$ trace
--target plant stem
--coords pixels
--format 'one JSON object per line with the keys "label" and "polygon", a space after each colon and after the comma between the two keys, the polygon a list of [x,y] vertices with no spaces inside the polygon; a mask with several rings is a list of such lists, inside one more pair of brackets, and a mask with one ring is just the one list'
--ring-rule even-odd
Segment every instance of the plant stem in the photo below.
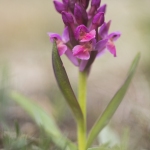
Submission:
{"label": "plant stem", "polygon": [[80,72],[79,70],[79,76],[78,91],[78,99],[83,115],[83,121],[78,122],[78,150],[85,150],[86,144],[86,99],[87,83],[87,73],[85,72]]}

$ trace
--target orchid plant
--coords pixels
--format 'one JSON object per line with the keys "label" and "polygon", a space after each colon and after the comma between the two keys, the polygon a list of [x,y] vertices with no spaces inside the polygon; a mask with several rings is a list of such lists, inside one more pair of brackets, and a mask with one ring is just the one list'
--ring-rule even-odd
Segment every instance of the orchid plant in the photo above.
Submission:
{"label": "orchid plant", "polygon": [[[129,70],[128,75],[125,81],[121,87],[116,93],[102,114],[98,119],[87,136],[86,121],[86,105],[87,95],[86,97],[87,89],[87,79],[89,74],[91,70],[91,67],[95,59],[103,54],[107,50],[115,57],[117,56],[116,51],[116,47],[114,43],[121,35],[120,31],[109,33],[109,29],[112,21],[105,21],[105,16],[107,4],[101,5],[101,0],[61,0],[63,1],[54,0],[53,2],[56,10],[62,17],[64,25],[64,30],[62,36],[56,33],[49,32],[48,35],[52,43],[53,41],[52,61],[54,73],[59,87],[63,94],[73,114],[77,124],[77,146],[72,143],[72,142],[62,135],[52,118],[47,116],[42,110],[38,111],[37,107],[19,94],[13,93],[12,98],[17,102],[25,109],[28,111],[31,116],[35,119],[37,123],[45,129],[51,136],[55,144],[62,148],[67,144],[67,149],[72,150],[88,150],[102,129],[106,126],[118,107],[122,100],[128,88],[138,63],[141,54],[137,54]],[[77,67],[79,71],[78,94],[78,99],[73,91],[63,64],[60,56],[64,55],[65,54],[72,63]],[[35,118],[35,113],[38,113],[38,117],[45,118],[39,121],[39,118]],[[32,109],[29,109],[29,105]],[[44,122],[48,122],[45,125]]]}

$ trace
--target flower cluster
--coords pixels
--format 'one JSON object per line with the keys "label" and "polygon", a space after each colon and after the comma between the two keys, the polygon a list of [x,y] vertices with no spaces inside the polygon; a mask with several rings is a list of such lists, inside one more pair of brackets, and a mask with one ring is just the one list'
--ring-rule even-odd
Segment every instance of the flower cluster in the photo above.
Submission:
{"label": "flower cluster", "polygon": [[[62,14],[62,19],[64,23],[65,27],[65,28],[63,33],[61,37],[59,34],[53,33],[48,33],[49,36],[51,41],[55,39],[60,56],[64,54],[77,66],[79,66],[81,72],[82,71],[86,69],[86,68],[91,66],[96,57],[104,53],[105,50],[108,50],[115,58],[116,56],[116,48],[114,44],[114,40],[115,41],[121,36],[120,32],[118,32],[108,33],[111,22],[112,21],[105,22],[105,16],[106,8],[107,4],[101,5],[100,6],[101,0],[88,0],[62,0],[62,2],[58,1],[59,0],[54,0],[54,5],[58,13]],[[89,10],[88,7],[89,3],[91,2]]]}

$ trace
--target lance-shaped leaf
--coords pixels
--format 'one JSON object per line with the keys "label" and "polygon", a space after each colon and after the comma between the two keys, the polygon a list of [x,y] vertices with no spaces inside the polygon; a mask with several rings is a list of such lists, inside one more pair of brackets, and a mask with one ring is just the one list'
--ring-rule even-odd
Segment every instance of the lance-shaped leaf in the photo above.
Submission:
{"label": "lance-shaped leaf", "polygon": [[87,142],[87,146],[85,147],[89,148],[101,130],[105,127],[112,117],[122,100],[125,95],[126,92],[128,88],[135,71],[137,67],[140,57],[140,53],[138,53],[132,63],[129,70],[127,78],[124,83],[114,96],[108,105],[103,113],[96,122],[92,128],[89,134]]}
{"label": "lance-shaped leaf", "polygon": [[73,113],[74,115],[78,122],[79,121],[83,121],[83,115],[81,109],[77,100],[71,86],[66,72],[60,57],[58,53],[57,47],[55,42],[53,43],[52,60],[53,68],[56,79],[60,89],[62,92]]}
{"label": "lance-shaped leaf", "polygon": [[62,135],[54,120],[52,116],[48,115],[44,110],[35,103],[29,99],[18,93],[14,92],[12,92],[11,95],[12,99],[20,105],[35,121],[37,124],[38,125],[43,128],[55,144],[62,149],[64,149],[66,147],[70,148],[68,149],[71,150],[76,150],[76,146],[72,143],[66,138]]}

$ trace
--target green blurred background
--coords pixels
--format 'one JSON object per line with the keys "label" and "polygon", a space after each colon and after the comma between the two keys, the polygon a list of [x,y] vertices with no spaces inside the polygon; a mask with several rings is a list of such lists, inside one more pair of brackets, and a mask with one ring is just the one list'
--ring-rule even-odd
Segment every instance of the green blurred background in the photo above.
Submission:
{"label": "green blurred background", "polygon": [[[70,137],[75,140],[75,123],[72,118],[71,114],[57,86],[52,69],[51,57],[52,45],[46,32],[55,32],[61,34],[63,30],[63,24],[60,16],[54,9],[52,0],[47,0],[43,1],[37,0],[12,0],[0,0],[0,59],[1,81],[1,95],[6,96],[1,98],[5,107],[1,107],[2,118],[11,126],[11,123],[16,119],[20,121],[22,133],[23,132],[35,135],[36,133],[35,125],[22,109],[12,102],[4,93],[10,90],[16,90],[33,99],[44,108],[47,112],[52,113],[56,117],[61,129]],[[150,149],[150,86],[149,70],[150,64],[150,0],[110,0],[103,0],[102,4],[106,3],[108,4],[106,16],[106,21],[112,20],[110,31],[120,31],[122,34],[121,38],[116,42],[117,52],[117,57],[115,58],[110,54],[108,53],[97,59],[93,65],[88,81],[88,128],[90,128],[96,119],[106,106],[115,93],[119,88],[125,79],[129,67],[135,55],[139,52],[141,52],[141,60],[137,71],[128,91],[122,103],[112,119],[111,126],[120,136],[126,127],[129,128],[130,134],[130,145],[134,148],[141,148]],[[74,67],[64,56],[62,58],[70,80],[75,92],[77,88],[78,72],[78,68]],[[7,104],[4,102],[8,100]]]}

